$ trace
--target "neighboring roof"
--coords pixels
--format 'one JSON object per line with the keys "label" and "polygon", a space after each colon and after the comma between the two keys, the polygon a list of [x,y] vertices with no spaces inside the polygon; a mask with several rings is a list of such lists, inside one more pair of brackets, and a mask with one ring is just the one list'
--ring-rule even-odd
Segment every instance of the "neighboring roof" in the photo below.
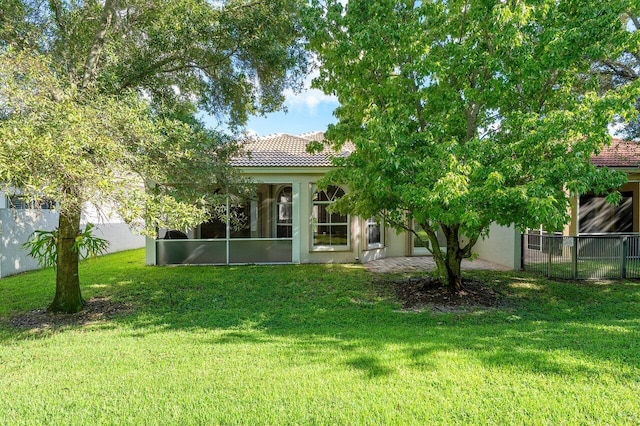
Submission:
{"label": "neighboring roof", "polygon": [[631,141],[627,141],[619,139],[613,139],[610,146],[605,146],[599,154],[591,157],[591,160],[593,164],[599,167],[621,167],[625,168],[630,167],[640,167],[640,142]]}
{"label": "neighboring roof", "polygon": [[322,152],[310,153],[306,151],[307,145],[313,142],[320,142],[324,140],[324,135],[321,131],[297,135],[283,134],[276,134],[253,139],[245,144],[246,155],[232,160],[233,166],[246,167],[328,167],[332,166],[331,158],[338,156],[348,156],[352,151],[351,146],[346,146],[338,153],[325,146]]}

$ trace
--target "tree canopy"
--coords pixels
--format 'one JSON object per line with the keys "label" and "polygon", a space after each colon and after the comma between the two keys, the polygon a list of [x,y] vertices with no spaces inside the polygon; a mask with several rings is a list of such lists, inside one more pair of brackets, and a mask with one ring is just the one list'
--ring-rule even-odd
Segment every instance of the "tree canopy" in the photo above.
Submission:
{"label": "tree canopy", "polygon": [[[624,182],[624,176],[606,169],[595,169],[589,157],[611,140],[607,129],[615,114],[629,118],[638,94],[638,84],[622,84],[604,91],[598,78],[590,73],[594,62],[617,57],[625,50],[637,48],[638,36],[626,30],[623,17],[629,6],[627,1],[485,0],[373,1],[351,0],[344,6],[337,0],[315,1],[308,27],[311,48],[323,64],[314,85],[338,97],[340,105],[336,112],[339,122],[328,129],[327,139],[336,146],[351,140],[357,149],[326,180],[348,186],[351,190],[336,207],[365,217],[378,216],[396,228],[413,232],[413,221],[425,231],[441,276],[455,289],[461,287],[460,260],[471,257],[474,244],[487,233],[491,223],[558,230],[567,222],[571,194],[588,192],[607,193]],[[436,233],[439,228],[447,240],[445,253],[440,250]],[[615,202],[615,191],[608,197]]]}
{"label": "tree canopy", "polygon": [[[601,78],[603,90],[607,90],[628,84],[637,80],[640,75],[640,52],[635,44],[631,44],[617,57],[604,58],[595,63],[592,72]],[[619,133],[628,139],[640,139],[640,120],[636,116],[631,120],[625,120],[625,117],[616,117],[616,125],[617,133]],[[628,31],[636,33],[635,38],[640,30],[640,6],[631,4],[625,13],[621,17],[626,23]],[[636,102],[636,109],[640,111],[640,102]]]}
{"label": "tree canopy", "polygon": [[248,115],[268,112],[282,107],[284,88],[299,88],[307,69],[306,53],[301,42],[299,0],[251,1],[162,0],[48,1],[6,0],[0,15],[0,186],[32,199],[54,198],[60,213],[56,296],[50,310],[72,312],[82,308],[77,271],[78,253],[73,253],[71,241],[80,234],[80,215],[83,204],[113,205],[127,222],[145,226],[149,234],[158,227],[182,229],[193,226],[214,215],[225,194],[246,195],[247,185],[229,166],[228,159],[240,149],[234,136],[206,128],[198,115],[203,111],[216,116],[234,131],[246,122]]}

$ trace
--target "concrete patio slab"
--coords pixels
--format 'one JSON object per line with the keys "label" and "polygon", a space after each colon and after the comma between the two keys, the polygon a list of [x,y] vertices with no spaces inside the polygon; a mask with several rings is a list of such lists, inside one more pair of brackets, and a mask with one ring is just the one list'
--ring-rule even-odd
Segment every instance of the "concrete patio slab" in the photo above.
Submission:
{"label": "concrete patio slab", "polygon": [[[413,257],[393,257],[381,259],[366,263],[364,267],[368,270],[375,273],[396,273],[409,272],[430,271],[435,269],[435,262],[431,256],[415,256]],[[506,271],[510,269],[507,267],[479,259],[471,261],[467,260],[463,260],[461,266],[463,270],[491,270]]]}

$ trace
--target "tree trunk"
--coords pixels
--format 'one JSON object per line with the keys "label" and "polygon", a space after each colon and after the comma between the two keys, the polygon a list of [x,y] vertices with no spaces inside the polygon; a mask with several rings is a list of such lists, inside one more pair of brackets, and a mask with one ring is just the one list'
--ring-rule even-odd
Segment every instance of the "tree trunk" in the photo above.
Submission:
{"label": "tree trunk", "polygon": [[459,247],[450,247],[448,244],[447,248],[446,263],[446,274],[447,286],[453,291],[457,292],[462,290],[462,285],[461,264],[462,258],[458,255],[459,251]]}
{"label": "tree trunk", "polygon": [[465,252],[460,248],[459,233],[459,226],[449,227],[440,223],[439,225],[445,235],[447,242],[446,254],[440,250],[435,227],[428,222],[418,224],[426,232],[432,247],[430,250],[437,267],[437,273],[447,287],[456,292],[462,290],[461,262]]}
{"label": "tree trunk", "polygon": [[447,240],[447,249],[445,265],[445,277],[447,286],[453,291],[457,292],[462,290],[461,262],[464,254],[460,248],[460,244],[458,228],[457,226],[451,227],[442,226],[442,228]]}
{"label": "tree trunk", "polygon": [[114,0],[106,0],[101,14],[99,27],[94,37],[90,52],[86,59],[81,87],[84,89],[88,88],[90,84],[95,82],[98,71],[98,63],[105,44],[105,40],[108,31],[112,24],[112,20],[116,13]]}
{"label": "tree trunk", "polygon": [[59,220],[57,248],[56,287],[56,291],[54,299],[48,308],[49,312],[70,313],[75,313],[81,311],[85,305],[81,295],[78,271],[79,253],[73,249],[73,245],[80,231],[80,211],[61,211]]}
{"label": "tree trunk", "polygon": [[432,224],[428,222],[419,223],[419,225],[427,234],[431,247],[429,247],[429,244],[424,243],[424,245],[427,249],[432,255],[437,267],[437,274],[442,277],[446,274],[445,257],[441,251],[439,242],[437,236],[436,231],[436,227],[432,226]]}

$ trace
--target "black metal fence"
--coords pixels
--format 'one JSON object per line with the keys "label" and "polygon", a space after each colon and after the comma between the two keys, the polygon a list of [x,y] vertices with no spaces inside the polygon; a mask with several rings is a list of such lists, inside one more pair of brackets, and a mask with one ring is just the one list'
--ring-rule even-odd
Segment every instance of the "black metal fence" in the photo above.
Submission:
{"label": "black metal fence", "polygon": [[605,279],[640,278],[640,234],[594,234],[575,236],[565,236],[554,234],[537,233],[523,235],[522,248],[522,268],[551,278],[572,279]]}

